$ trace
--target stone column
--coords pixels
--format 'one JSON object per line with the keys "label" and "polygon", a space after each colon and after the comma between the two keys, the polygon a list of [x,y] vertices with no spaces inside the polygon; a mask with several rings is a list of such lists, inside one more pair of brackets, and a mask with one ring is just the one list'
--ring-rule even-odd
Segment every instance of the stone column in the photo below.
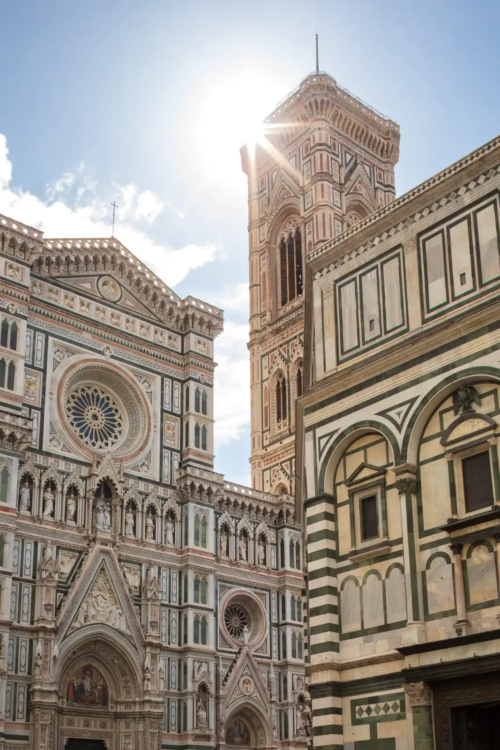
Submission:
{"label": "stone column", "polygon": [[410,705],[413,725],[414,750],[434,750],[435,746],[434,741],[432,702],[432,692],[429,687],[425,682],[417,682],[405,686],[405,690],[407,701]]}
{"label": "stone column", "polygon": [[467,620],[466,613],[465,594],[462,561],[462,551],[463,545],[459,543],[452,543],[450,546],[453,556],[454,571],[455,579],[455,589],[457,616],[457,621],[454,626],[456,631],[457,636],[464,635],[469,624]]}
{"label": "stone column", "polygon": [[418,540],[416,502],[417,484],[415,467],[409,464],[396,467],[396,480],[395,484],[400,497],[403,538],[403,547],[405,571],[405,582],[407,617],[408,619],[407,626],[402,635],[402,641],[404,645],[410,645],[425,642],[427,637],[425,623],[423,619],[423,602]]}

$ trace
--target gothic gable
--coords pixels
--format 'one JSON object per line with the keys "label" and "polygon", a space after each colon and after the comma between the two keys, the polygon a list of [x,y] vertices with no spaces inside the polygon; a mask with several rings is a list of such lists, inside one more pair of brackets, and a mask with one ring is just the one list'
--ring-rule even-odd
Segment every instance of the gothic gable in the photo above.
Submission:
{"label": "gothic gable", "polygon": [[67,600],[63,604],[58,619],[59,638],[61,642],[78,631],[97,625],[103,628],[109,628],[125,637],[139,650],[143,642],[142,630],[127,587],[113,551],[106,548],[96,547],[91,553]]}
{"label": "gothic gable", "polygon": [[241,705],[255,704],[265,715],[269,715],[269,709],[270,695],[267,687],[263,681],[249,647],[244,646],[236,658],[236,662],[232,670],[227,683],[224,687],[225,701],[225,714],[229,715]]}
{"label": "gothic gable", "polygon": [[151,307],[146,306],[136,297],[132,291],[126,289],[119,278],[114,273],[104,275],[62,276],[55,277],[61,285],[99,300],[104,304],[108,302],[130,314],[136,314],[156,322],[161,322],[161,317],[154,314]]}
{"label": "gothic gable", "polygon": [[361,201],[370,212],[376,209],[377,205],[373,189],[366,171],[362,168],[358,162],[348,179],[346,183],[345,190],[347,202],[357,199]]}

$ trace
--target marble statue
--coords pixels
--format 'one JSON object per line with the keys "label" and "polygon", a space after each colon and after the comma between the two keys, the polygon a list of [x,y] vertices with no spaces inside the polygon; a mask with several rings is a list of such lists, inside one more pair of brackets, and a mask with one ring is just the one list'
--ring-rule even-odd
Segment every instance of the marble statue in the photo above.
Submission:
{"label": "marble statue", "polygon": [[261,537],[258,543],[258,564],[261,565],[265,565],[265,546],[263,541]]}
{"label": "marble statue", "polygon": [[228,535],[226,529],[223,527],[220,532],[220,556],[224,558],[228,556]]}
{"label": "marble statue", "polygon": [[43,518],[52,518],[54,510],[54,496],[49,487],[48,486],[43,495]]}
{"label": "marble statue", "polygon": [[154,521],[151,514],[148,514],[146,518],[145,525],[145,538],[149,541],[153,541],[155,536],[154,532],[155,530],[154,525]]}
{"label": "marble statue", "polygon": [[98,501],[96,505],[96,526],[98,530],[109,530],[111,527],[111,516],[110,509],[105,500],[101,498]]}
{"label": "marble statue", "polygon": [[245,646],[248,646],[249,644],[249,639],[250,633],[249,629],[247,625],[245,625],[243,629],[243,642]]}
{"label": "marble statue", "polygon": [[102,623],[125,633],[129,632],[125,616],[118,602],[107,574],[101,570],[92,587],[82,603],[74,621],[70,627],[70,631],[95,623]]}
{"label": "marble statue", "polygon": [[199,700],[197,704],[196,714],[197,718],[197,726],[200,728],[206,728],[208,724],[207,723],[207,712],[201,700]]}
{"label": "marble statue", "polygon": [[66,506],[66,521],[69,523],[75,523],[76,507],[77,505],[75,496],[71,494],[67,497]]}
{"label": "marble statue", "polygon": [[151,679],[152,679],[150,667],[146,665],[144,669],[144,690],[146,693],[150,691],[151,685]]}
{"label": "marble statue", "polygon": [[166,525],[166,543],[170,545],[174,545],[174,524],[170,516],[167,516]]}
{"label": "marble statue", "polygon": [[20,504],[19,508],[21,512],[28,512],[30,503],[30,490],[29,485],[27,481],[25,481],[21,488],[20,493]]}
{"label": "marble statue", "polygon": [[125,536],[131,538],[135,538],[134,527],[134,514],[129,508],[125,515]]}
{"label": "marble statue", "polygon": [[245,562],[247,562],[248,557],[247,550],[247,540],[246,538],[242,533],[239,538],[239,559]]}

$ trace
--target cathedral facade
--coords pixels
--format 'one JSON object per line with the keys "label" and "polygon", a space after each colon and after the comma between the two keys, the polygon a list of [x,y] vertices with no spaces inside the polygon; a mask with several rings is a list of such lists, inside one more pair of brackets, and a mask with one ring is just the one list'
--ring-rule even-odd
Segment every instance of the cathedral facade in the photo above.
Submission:
{"label": "cathedral facade", "polygon": [[34,750],[158,750],[162,747],[285,747],[305,743],[302,539],[290,494],[275,495],[229,483],[213,469],[214,340],[223,328],[223,311],[194,298],[181,299],[116,240],[46,240],[39,231],[4,216],[0,219],[0,749],[28,747]]}
{"label": "cathedral facade", "polygon": [[314,747],[353,750],[492,750],[498,747],[498,701],[500,694],[500,481],[498,447],[500,380],[500,141],[498,137],[307,255],[306,359],[310,365],[309,391],[297,402],[297,459],[297,507],[305,522],[307,545],[309,690],[312,697]]}
{"label": "cathedral facade", "polygon": [[305,78],[298,87],[285,98],[264,122],[264,140],[254,149],[242,148],[243,167],[248,177],[250,317],[251,447],[252,487],[272,493],[295,493],[295,400],[302,395],[304,387],[304,312],[306,259],[316,249],[381,207],[388,206],[395,198],[394,168],[399,158],[399,127],[394,121],[384,116],[343,88],[328,74],[319,72]]}

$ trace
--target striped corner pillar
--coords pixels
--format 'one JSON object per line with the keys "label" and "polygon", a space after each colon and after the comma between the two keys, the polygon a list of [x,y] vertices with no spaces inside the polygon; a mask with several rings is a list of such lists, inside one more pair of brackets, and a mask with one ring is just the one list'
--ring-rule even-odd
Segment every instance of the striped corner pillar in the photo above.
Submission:
{"label": "striped corner pillar", "polygon": [[307,598],[308,614],[307,621],[308,663],[306,668],[309,676],[309,691],[312,699],[313,747],[331,750],[341,750],[343,746],[343,735],[339,672],[339,632],[334,503],[334,497],[325,494],[304,501],[305,513],[307,556]]}

